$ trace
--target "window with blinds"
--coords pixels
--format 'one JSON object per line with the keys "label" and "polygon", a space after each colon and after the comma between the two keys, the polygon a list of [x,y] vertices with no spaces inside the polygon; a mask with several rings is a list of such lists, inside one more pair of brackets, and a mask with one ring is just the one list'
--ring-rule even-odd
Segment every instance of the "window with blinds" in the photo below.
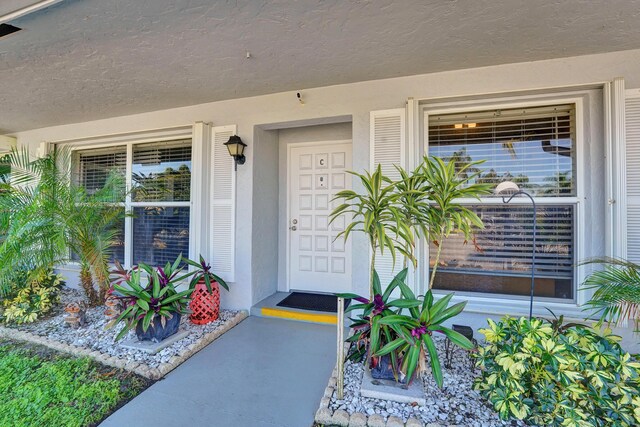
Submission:
{"label": "window with blinds", "polygon": [[537,196],[575,196],[575,105],[559,105],[558,106],[497,110],[468,113],[429,116],[429,154],[449,159],[454,157],[458,163],[485,160],[483,164],[477,166],[475,171],[481,171],[479,181],[496,185],[500,182],[507,180],[515,182],[523,189]]}
{"label": "window with blinds", "polygon": [[133,155],[132,179],[133,185],[133,200],[137,202],[190,201],[191,161],[191,141],[182,140],[160,143],[142,144],[134,146]]}
{"label": "window with blinds", "polygon": [[134,216],[133,227],[133,257],[136,262],[142,262],[152,265],[164,265],[168,262],[173,263],[180,254],[187,257],[189,253],[189,207],[136,207],[133,212]]}
{"label": "window with blinds", "polygon": [[[114,258],[132,265],[142,262],[152,265],[163,265],[167,262],[174,261],[181,252],[185,257],[189,257],[189,240],[192,144],[190,139],[133,144],[130,159],[127,154],[127,146],[116,146],[105,149],[79,150],[74,153],[76,181],[91,193],[103,188],[110,174],[114,173],[127,174],[127,165],[131,165],[131,196],[124,204],[124,209],[132,214],[128,220],[123,219],[117,226],[121,229],[114,250]],[[126,261],[124,243],[129,235],[133,243],[130,258]]]}
{"label": "window with blinds", "polygon": [[77,151],[74,153],[76,169],[75,173],[76,177],[75,179],[78,184],[83,186],[88,193],[92,194],[104,187],[110,175],[115,174],[125,175],[127,158],[126,147],[118,147],[118,148],[106,150],[89,150]]}
{"label": "window with blinds", "polygon": [[[472,171],[481,173],[476,181],[495,185],[507,180],[515,182],[523,189],[537,198],[544,197],[544,203],[538,202],[536,239],[535,292],[536,296],[570,300],[574,298],[575,230],[575,204],[576,190],[575,105],[557,105],[541,107],[495,110],[428,116],[428,132],[429,155],[441,157],[447,161],[452,159],[460,165],[473,161],[485,161]],[[464,235],[454,235],[444,242],[435,285],[435,289],[514,295],[529,295],[533,245],[533,209],[528,200],[514,200],[508,205],[496,204],[495,196],[489,195],[479,203],[474,201],[470,206],[483,220],[485,228],[476,232],[474,241],[465,242]],[[430,254],[432,268],[436,250],[432,242]]]}
{"label": "window with blinds", "polygon": [[[487,205],[472,207],[483,221],[485,228],[476,232],[475,241],[465,242],[464,235],[453,235],[444,242],[435,287],[439,289],[477,291],[481,285],[483,292],[518,295],[529,295],[533,247],[532,210],[530,206],[520,205]],[[573,299],[572,281],[574,260],[573,221],[573,205],[542,205],[537,208],[536,257],[535,274],[536,278],[535,295],[540,296],[567,299]],[[435,253],[436,249],[432,242],[430,252]],[[503,276],[499,280],[496,276]]]}

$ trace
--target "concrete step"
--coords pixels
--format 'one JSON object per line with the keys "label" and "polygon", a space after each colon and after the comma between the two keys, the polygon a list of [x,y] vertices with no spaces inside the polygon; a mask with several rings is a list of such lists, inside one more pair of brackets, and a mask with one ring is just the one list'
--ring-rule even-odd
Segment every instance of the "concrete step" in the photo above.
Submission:
{"label": "concrete step", "polygon": [[337,325],[337,315],[334,313],[330,313],[318,311],[304,310],[277,306],[277,304],[290,294],[283,292],[278,292],[261,301],[251,308],[251,315],[260,317],[275,318],[309,323]]}

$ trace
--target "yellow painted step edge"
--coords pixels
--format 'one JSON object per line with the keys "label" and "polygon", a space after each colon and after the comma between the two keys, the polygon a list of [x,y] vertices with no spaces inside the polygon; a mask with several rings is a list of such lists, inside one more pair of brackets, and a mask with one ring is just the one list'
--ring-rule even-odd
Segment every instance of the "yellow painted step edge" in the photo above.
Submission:
{"label": "yellow painted step edge", "polygon": [[261,314],[265,316],[296,320],[337,325],[337,316],[330,314],[304,313],[265,307],[261,308]]}

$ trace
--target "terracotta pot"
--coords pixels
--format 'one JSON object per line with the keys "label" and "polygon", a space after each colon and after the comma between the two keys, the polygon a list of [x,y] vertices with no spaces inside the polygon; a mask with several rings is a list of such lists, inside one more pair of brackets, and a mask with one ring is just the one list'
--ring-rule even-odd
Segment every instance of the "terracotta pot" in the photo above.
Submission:
{"label": "terracotta pot", "polygon": [[220,295],[219,284],[216,282],[211,282],[211,292],[209,292],[203,279],[196,286],[194,291],[191,296],[191,301],[189,307],[192,313],[189,317],[192,323],[202,325],[217,320],[219,316],[220,300]]}
{"label": "terracotta pot", "polygon": [[157,343],[176,333],[179,328],[181,317],[181,313],[171,313],[173,314],[172,318],[166,320],[165,324],[163,327],[159,316],[155,316],[153,321],[148,328],[147,331],[143,331],[142,320],[139,321],[136,327],[136,335],[140,341],[152,341]]}

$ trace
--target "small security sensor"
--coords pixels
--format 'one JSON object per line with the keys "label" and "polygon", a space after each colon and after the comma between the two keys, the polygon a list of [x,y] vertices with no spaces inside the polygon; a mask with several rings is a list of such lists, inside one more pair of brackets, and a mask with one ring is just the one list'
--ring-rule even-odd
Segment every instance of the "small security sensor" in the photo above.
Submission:
{"label": "small security sensor", "polygon": [[301,105],[304,105],[304,101],[302,99],[301,93],[299,92],[296,93],[297,98]]}

